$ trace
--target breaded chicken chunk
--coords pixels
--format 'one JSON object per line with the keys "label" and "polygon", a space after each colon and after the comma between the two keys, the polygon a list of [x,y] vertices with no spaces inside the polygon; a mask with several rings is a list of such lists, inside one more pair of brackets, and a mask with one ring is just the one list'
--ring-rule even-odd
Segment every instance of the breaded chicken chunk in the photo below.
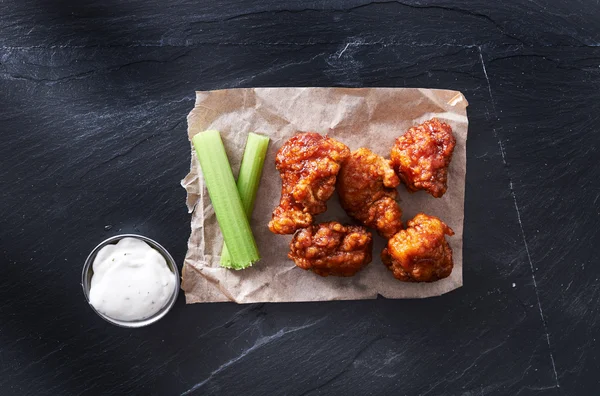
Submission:
{"label": "breaded chicken chunk", "polygon": [[405,134],[397,138],[391,153],[392,164],[398,175],[410,191],[425,190],[434,197],[439,198],[447,191],[447,179],[448,169],[456,142],[450,126],[434,118],[408,130]]}
{"label": "breaded chicken chunk", "polygon": [[281,147],[276,156],[276,167],[279,171],[282,179],[282,188],[280,204],[273,212],[272,219],[269,223],[269,229],[275,234],[291,234],[300,228],[308,227],[313,221],[313,215],[324,212],[327,208],[326,202],[334,192],[337,175],[341,164],[349,155],[350,151],[346,145],[328,137],[315,133],[309,132],[296,135],[291,138]]}
{"label": "breaded chicken chunk", "polygon": [[338,276],[352,276],[372,261],[372,236],[363,226],[345,226],[337,222],[327,222],[318,224],[299,230],[294,236],[290,244],[290,250],[288,257],[295,262],[297,266],[306,270],[311,270],[317,274],[323,276],[333,275]]}
{"label": "breaded chicken chunk", "polygon": [[376,229],[380,235],[388,239],[402,229],[402,224],[401,220],[402,212],[396,200],[397,194],[396,188],[400,182],[389,161],[365,148],[361,148],[351,153],[350,157],[343,163],[337,179],[337,187],[341,205],[349,215],[368,227]]}
{"label": "breaded chicken chunk", "polygon": [[411,282],[432,282],[449,276],[453,268],[452,250],[446,240],[444,235],[454,235],[453,230],[438,218],[420,213],[409,221],[406,229],[399,232],[390,239],[387,246],[383,251],[381,256],[384,263],[393,273],[394,277],[402,281]]}

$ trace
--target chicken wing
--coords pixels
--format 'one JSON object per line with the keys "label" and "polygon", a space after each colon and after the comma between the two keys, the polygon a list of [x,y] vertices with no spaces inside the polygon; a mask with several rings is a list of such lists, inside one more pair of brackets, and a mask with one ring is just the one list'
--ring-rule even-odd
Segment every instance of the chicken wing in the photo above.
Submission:
{"label": "chicken wing", "polygon": [[346,145],[328,137],[315,133],[309,132],[296,135],[288,140],[277,153],[276,160],[276,165],[282,179],[282,188],[280,204],[273,212],[272,219],[269,223],[269,229],[275,234],[291,234],[300,228],[308,227],[313,221],[313,215],[324,212],[327,208],[326,202],[334,192],[336,179],[341,163],[349,156],[350,151]]}
{"label": "chicken wing", "polygon": [[333,275],[338,276],[352,276],[372,261],[372,235],[362,226],[345,226],[337,222],[328,222],[315,225],[299,230],[294,236],[290,244],[290,250],[288,257],[295,262],[297,266],[306,270],[311,270],[317,274],[323,276]]}
{"label": "chicken wing", "polygon": [[445,239],[445,235],[454,235],[453,230],[438,218],[420,213],[409,221],[406,229],[399,232],[390,239],[387,246],[383,251],[381,256],[384,263],[393,273],[394,277],[402,281],[411,282],[432,282],[449,276],[453,268],[452,250]]}
{"label": "chicken wing", "polygon": [[401,179],[410,191],[425,190],[438,199],[447,191],[447,180],[448,166],[451,160],[456,141],[449,125],[441,122],[434,118],[408,130],[405,134],[397,138],[391,153],[392,164]]}
{"label": "chicken wing", "polygon": [[366,226],[376,229],[380,235],[388,239],[402,229],[402,224],[401,220],[402,212],[396,200],[397,194],[396,188],[400,182],[389,161],[365,148],[361,148],[351,153],[348,159],[343,163],[337,179],[337,187],[340,200],[342,206],[350,216],[356,219]]}

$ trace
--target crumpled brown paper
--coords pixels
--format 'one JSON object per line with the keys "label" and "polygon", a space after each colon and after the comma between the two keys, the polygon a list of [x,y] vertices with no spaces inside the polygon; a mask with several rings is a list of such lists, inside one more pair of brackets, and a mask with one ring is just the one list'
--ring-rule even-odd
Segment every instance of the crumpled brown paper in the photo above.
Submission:
{"label": "crumpled brown paper", "polygon": [[[188,133],[190,140],[196,134],[208,129],[220,130],[234,174],[238,171],[248,132],[255,132],[270,136],[271,140],[251,224],[262,259],[250,268],[238,271],[221,268],[219,262],[222,238],[193,148],[190,172],[181,183],[187,192],[187,207],[193,213],[188,250],[184,263],[182,286],[188,303],[230,301],[241,303],[371,299],[379,294],[387,298],[422,298],[443,294],[462,286],[462,254],[466,160],[466,145],[468,121],[466,113],[467,101],[460,92],[445,90],[388,88],[250,88],[197,92],[195,106],[188,116]],[[424,192],[409,193],[402,184],[398,189],[404,223],[420,211],[439,217],[454,229],[455,235],[447,238],[453,250],[454,268],[449,278],[432,283],[408,283],[397,281],[382,263],[380,257],[385,241],[374,232],[373,262],[353,277],[322,277],[299,268],[287,257],[291,235],[275,235],[268,230],[267,225],[280,198],[281,180],[274,164],[275,154],[284,142],[299,131],[316,131],[330,136],[348,145],[351,150],[366,147],[383,156],[388,157],[395,138],[414,126],[435,116],[452,126],[457,142],[449,171],[449,188],[442,198],[436,199]],[[317,221],[337,220],[343,223],[351,222],[334,195],[328,202],[328,212],[316,217]]]}

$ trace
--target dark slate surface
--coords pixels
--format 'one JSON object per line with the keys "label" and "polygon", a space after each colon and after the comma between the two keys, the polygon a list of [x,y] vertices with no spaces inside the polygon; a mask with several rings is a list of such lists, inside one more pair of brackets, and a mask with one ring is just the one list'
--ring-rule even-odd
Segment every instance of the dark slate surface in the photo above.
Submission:
{"label": "dark slate surface", "polygon": [[[0,182],[0,393],[4,395],[147,394],[319,395],[324,394],[489,395],[588,395],[600,392],[598,335],[600,215],[600,6],[594,1],[517,1],[509,3],[475,1],[268,1],[244,2],[225,0],[216,2],[105,1],[101,2],[3,2],[0,8]],[[117,233],[138,232],[159,240],[182,263],[190,224],[179,182],[188,170],[189,156],[185,117],[193,105],[194,90],[254,86],[375,86],[447,88],[461,90],[470,101],[463,288],[439,298],[410,301],[385,300],[296,304],[213,304],[186,306],[182,295],[172,313],[151,327],[133,331],[110,326],[92,313],[84,300],[79,284],[82,261],[97,242]]]}

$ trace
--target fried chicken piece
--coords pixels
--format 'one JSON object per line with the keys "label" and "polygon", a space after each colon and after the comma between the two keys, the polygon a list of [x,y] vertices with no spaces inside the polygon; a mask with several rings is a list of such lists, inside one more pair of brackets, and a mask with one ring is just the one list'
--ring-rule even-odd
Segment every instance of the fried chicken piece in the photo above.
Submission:
{"label": "fried chicken piece", "polygon": [[333,275],[338,276],[352,276],[372,261],[372,238],[371,233],[361,226],[345,226],[337,222],[327,222],[318,224],[299,230],[294,236],[290,244],[290,251],[287,256],[295,262],[297,266],[306,270],[310,269],[317,274],[323,276]]}
{"label": "fried chicken piece", "polygon": [[349,215],[368,227],[375,228],[380,235],[388,239],[402,229],[401,217],[402,212],[396,200],[397,194],[396,188],[400,182],[389,161],[365,148],[361,148],[351,153],[350,157],[343,163],[337,179],[337,187],[341,205]]}
{"label": "fried chicken piece", "polygon": [[269,223],[269,229],[275,234],[291,234],[300,228],[308,227],[313,221],[313,215],[324,212],[327,208],[326,202],[334,192],[337,175],[341,164],[349,155],[350,151],[346,145],[328,137],[312,132],[297,134],[291,138],[281,147],[276,156],[276,167],[279,171],[282,179],[282,188],[280,204],[273,212],[272,219]]}
{"label": "fried chicken piece", "polygon": [[391,153],[392,164],[401,179],[410,191],[425,190],[434,197],[439,198],[447,191],[447,180],[448,166],[451,160],[456,141],[454,137],[450,126],[434,118],[415,127],[410,128],[405,134],[397,138]]}
{"label": "fried chicken piece", "polygon": [[402,281],[411,282],[432,282],[449,276],[453,268],[452,250],[446,240],[444,235],[454,235],[453,230],[438,218],[420,213],[409,221],[407,229],[399,232],[390,239],[387,246],[383,251],[381,255],[383,263],[393,272],[394,277]]}

